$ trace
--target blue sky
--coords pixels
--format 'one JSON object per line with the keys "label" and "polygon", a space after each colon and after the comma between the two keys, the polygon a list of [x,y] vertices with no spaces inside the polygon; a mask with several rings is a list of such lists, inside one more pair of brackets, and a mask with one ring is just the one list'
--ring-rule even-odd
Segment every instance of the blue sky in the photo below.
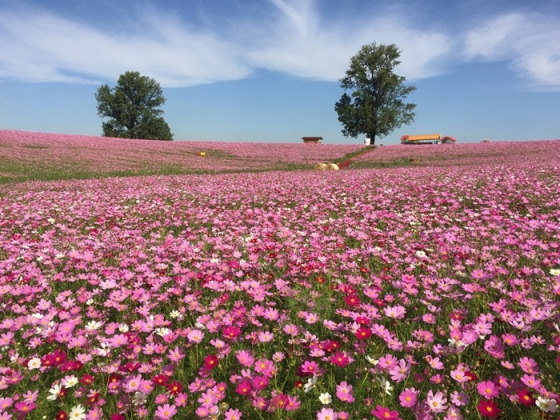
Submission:
{"label": "blue sky", "polygon": [[420,0],[150,0],[0,0],[0,129],[100,135],[102,119],[96,113],[95,91],[102,84],[113,86],[121,73],[134,70],[158,80],[168,102],[162,107],[175,139],[268,142],[300,142],[302,136],[322,135],[325,143],[362,143],[363,139],[344,138],[333,106],[343,93],[339,84],[353,55],[366,43],[396,44],[401,50],[401,65],[395,70],[418,88],[408,99],[417,105],[415,121],[376,142],[396,145],[403,134],[438,133],[455,136],[461,142],[477,142],[483,139],[506,140],[560,139],[560,0],[468,0],[462,1]]}

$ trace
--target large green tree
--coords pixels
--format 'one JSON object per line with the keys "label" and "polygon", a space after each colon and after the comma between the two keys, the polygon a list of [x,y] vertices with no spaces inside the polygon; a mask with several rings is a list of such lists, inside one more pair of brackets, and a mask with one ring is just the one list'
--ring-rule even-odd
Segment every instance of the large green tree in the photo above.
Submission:
{"label": "large green tree", "polygon": [[119,78],[116,86],[111,90],[108,85],[102,85],[97,91],[95,96],[98,103],[97,107],[98,115],[109,120],[102,122],[103,136],[139,139],[171,140],[173,136],[167,123],[162,116],[164,111],[158,108],[166,102],[160,86],[154,79],[142,75],[138,72],[124,72]]}
{"label": "large green tree", "polygon": [[342,133],[346,136],[353,137],[364,134],[371,139],[371,144],[375,144],[375,138],[379,136],[383,137],[402,125],[411,123],[414,119],[416,104],[404,103],[404,98],[417,88],[411,85],[405,85],[405,77],[395,74],[393,70],[399,64],[400,50],[393,44],[387,45],[371,43],[363,46],[357,54],[351,58],[350,67],[346,72],[346,76],[340,80],[341,86],[345,91],[341,98],[334,106],[339,120],[343,125]]}

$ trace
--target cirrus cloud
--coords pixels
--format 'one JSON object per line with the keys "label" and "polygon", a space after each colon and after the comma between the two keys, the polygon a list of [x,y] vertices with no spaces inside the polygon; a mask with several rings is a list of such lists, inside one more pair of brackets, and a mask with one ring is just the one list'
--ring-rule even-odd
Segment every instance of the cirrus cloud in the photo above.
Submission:
{"label": "cirrus cloud", "polygon": [[533,13],[512,12],[485,20],[467,33],[464,42],[464,56],[468,60],[503,61],[511,63],[512,68],[521,76],[538,85],[560,88],[560,27],[560,20],[556,17]]}
{"label": "cirrus cloud", "polygon": [[184,15],[180,18],[170,11],[165,13],[153,3],[149,8],[132,7],[123,18],[123,26],[112,28],[97,22],[42,8],[14,7],[0,11],[0,79],[40,82],[97,83],[113,80],[124,71],[135,70],[155,78],[165,87],[185,87],[217,82],[243,79],[262,69],[315,80],[336,81],[343,76],[350,59],[362,45],[373,42],[398,45],[402,52],[398,72],[412,81],[445,73],[466,62],[479,61],[507,61],[520,77],[542,88],[560,88],[560,26],[560,18],[536,13],[509,12],[487,18],[463,32],[458,25],[452,28],[434,23],[426,26],[426,18],[414,17],[406,7],[380,8],[371,4],[343,13],[327,15],[324,3],[314,0],[270,0],[266,2],[253,2],[229,15],[211,16],[195,24]]}

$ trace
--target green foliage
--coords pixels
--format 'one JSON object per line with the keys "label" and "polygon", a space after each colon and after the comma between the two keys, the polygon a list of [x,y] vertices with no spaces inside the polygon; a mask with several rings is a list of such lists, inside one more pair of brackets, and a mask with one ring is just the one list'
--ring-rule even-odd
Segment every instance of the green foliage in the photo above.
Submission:
{"label": "green foliage", "polygon": [[103,136],[138,139],[148,139],[171,140],[173,136],[168,125],[162,116],[163,112],[159,107],[166,102],[160,86],[154,79],[142,75],[138,72],[126,72],[119,77],[116,87],[110,89],[108,85],[102,85],[97,91],[95,96],[98,103],[97,107],[98,115],[103,118],[109,118],[107,122],[102,122]]}
{"label": "green foliage", "polygon": [[363,46],[357,54],[351,58],[350,68],[346,72],[346,76],[340,80],[341,86],[345,92],[335,106],[339,121],[343,124],[342,132],[345,136],[356,137],[361,134],[367,134],[374,145],[376,136],[385,136],[402,125],[411,123],[414,119],[416,105],[403,102],[404,98],[417,88],[411,85],[405,86],[405,77],[396,75],[392,70],[399,64],[400,50],[393,44],[387,45],[371,43]]}

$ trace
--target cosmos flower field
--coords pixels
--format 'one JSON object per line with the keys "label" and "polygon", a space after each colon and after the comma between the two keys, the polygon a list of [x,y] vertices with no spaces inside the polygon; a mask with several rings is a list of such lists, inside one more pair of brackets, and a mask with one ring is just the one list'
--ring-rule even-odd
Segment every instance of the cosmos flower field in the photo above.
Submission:
{"label": "cosmos flower field", "polygon": [[[14,182],[0,185],[0,419],[322,419],[557,419],[560,413],[560,141],[516,143],[485,144],[424,146],[417,150],[401,146],[380,147],[356,159],[356,163],[339,172],[291,171],[113,177],[98,179]],[[360,168],[361,163],[403,162],[401,166]],[[422,154],[420,164],[404,164],[411,154]],[[54,157],[59,148],[45,140]],[[205,165],[220,164],[210,156]],[[162,146],[173,153],[173,142]],[[124,148],[118,155],[126,161]]]}

